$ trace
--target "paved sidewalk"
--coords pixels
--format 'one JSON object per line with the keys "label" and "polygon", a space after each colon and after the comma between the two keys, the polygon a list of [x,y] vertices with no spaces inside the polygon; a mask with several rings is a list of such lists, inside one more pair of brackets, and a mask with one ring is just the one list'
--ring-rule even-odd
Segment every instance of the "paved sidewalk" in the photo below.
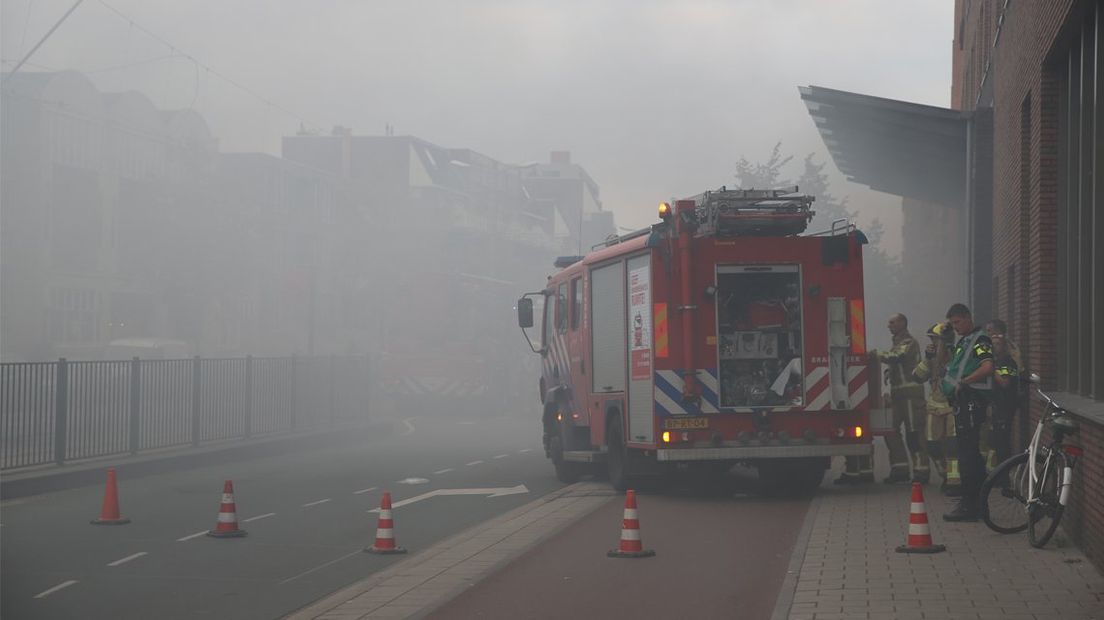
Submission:
{"label": "paved sidewalk", "polygon": [[793,597],[787,614],[783,605],[774,615],[792,620],[862,619],[1016,620],[1044,619],[1104,619],[1104,577],[1076,548],[1063,542],[1061,530],[1045,549],[1037,550],[1028,545],[1027,534],[999,535],[980,523],[944,523],[940,517],[950,504],[934,484],[925,487],[925,497],[934,543],[947,545],[947,551],[939,554],[898,554],[893,549],[906,542],[910,494],[909,485],[872,484],[856,488],[833,487],[826,481],[812,507],[806,524],[808,541],[803,554],[798,549],[791,564],[793,590],[781,594]]}

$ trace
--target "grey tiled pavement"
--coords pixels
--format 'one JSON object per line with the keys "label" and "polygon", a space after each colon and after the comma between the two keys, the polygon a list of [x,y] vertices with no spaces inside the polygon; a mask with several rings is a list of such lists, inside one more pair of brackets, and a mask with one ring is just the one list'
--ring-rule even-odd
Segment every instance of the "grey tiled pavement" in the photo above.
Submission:
{"label": "grey tiled pavement", "polygon": [[1074,546],[1064,543],[1062,532],[1042,551],[1029,547],[1026,534],[1003,535],[991,531],[982,523],[945,523],[940,518],[951,502],[939,494],[937,485],[925,486],[925,497],[934,543],[947,545],[947,551],[937,554],[898,554],[893,550],[906,542],[911,487],[904,485],[889,486],[878,483],[856,488],[822,487],[808,518],[812,520],[804,555],[800,562],[788,618],[794,620],[863,619],[1015,620],[1050,619],[1076,620],[1091,619],[1104,620],[1104,577]]}

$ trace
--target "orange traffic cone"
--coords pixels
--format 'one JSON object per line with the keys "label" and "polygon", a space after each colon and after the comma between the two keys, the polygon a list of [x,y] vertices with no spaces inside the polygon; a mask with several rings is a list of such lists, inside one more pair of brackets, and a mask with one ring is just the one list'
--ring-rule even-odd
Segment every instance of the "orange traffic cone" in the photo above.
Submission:
{"label": "orange traffic cone", "polygon": [[224,487],[217,522],[215,528],[207,532],[207,536],[219,538],[242,537],[246,536],[247,532],[239,528],[237,520],[235,503],[233,495],[233,488],[231,480],[225,480]]}
{"label": "orange traffic cone", "polygon": [[116,470],[112,468],[107,470],[107,482],[100,517],[91,521],[92,524],[101,525],[120,525],[130,523],[130,519],[121,517],[120,513],[116,477]]}
{"label": "orange traffic cone", "polygon": [[945,545],[933,545],[921,483],[916,482],[912,484],[911,505],[909,519],[909,530],[906,545],[897,546],[896,553],[936,553],[945,551]]}
{"label": "orange traffic cone", "polygon": [[402,554],[408,551],[396,545],[394,533],[394,524],[392,516],[392,505],[390,492],[384,492],[381,501],[378,520],[376,538],[373,546],[365,548],[364,551],[376,554]]}
{"label": "orange traffic cone", "polygon": [[655,550],[643,549],[636,502],[635,490],[628,490],[626,495],[619,549],[607,551],[607,557],[632,558],[650,557],[655,555]]}

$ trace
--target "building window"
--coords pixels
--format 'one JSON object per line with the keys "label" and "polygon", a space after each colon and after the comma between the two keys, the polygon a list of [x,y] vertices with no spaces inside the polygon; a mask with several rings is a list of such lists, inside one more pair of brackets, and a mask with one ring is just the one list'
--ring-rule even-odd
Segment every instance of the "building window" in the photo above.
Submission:
{"label": "building window", "polygon": [[1057,380],[1061,390],[1104,401],[1104,323],[1098,319],[1104,315],[1104,213],[1101,184],[1093,179],[1104,179],[1104,163],[1102,137],[1104,130],[1104,102],[1098,93],[1104,92],[1104,56],[1097,32],[1104,33],[1104,8],[1098,2],[1079,22],[1074,35],[1065,43],[1069,47],[1058,51],[1060,85],[1058,101],[1059,161],[1059,227],[1057,248],[1058,304]]}

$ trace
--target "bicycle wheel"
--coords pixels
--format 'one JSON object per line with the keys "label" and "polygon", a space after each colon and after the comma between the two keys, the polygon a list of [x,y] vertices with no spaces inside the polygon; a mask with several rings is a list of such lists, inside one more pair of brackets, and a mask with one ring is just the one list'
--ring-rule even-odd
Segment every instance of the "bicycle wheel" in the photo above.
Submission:
{"label": "bicycle wheel", "polygon": [[1065,460],[1059,451],[1051,451],[1039,473],[1034,494],[1037,500],[1028,506],[1028,528],[1029,542],[1033,547],[1042,548],[1051,539],[1059,524],[1064,508],[1059,502],[1062,485],[1062,479]]}
{"label": "bicycle wheel", "polygon": [[982,485],[980,493],[980,508],[983,521],[991,530],[1004,534],[1022,533],[1028,527],[1027,494],[1029,484],[1028,453],[1021,453],[1006,460],[990,473]]}

